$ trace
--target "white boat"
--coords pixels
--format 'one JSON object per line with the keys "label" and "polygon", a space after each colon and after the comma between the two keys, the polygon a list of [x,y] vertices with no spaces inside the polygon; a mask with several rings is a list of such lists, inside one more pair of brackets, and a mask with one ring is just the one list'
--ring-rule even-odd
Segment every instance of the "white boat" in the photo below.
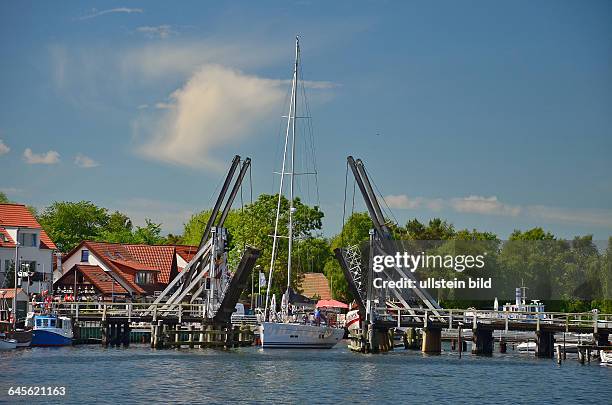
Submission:
{"label": "white boat", "polygon": [[353,330],[357,330],[360,328],[360,324],[361,318],[360,320],[359,310],[352,310],[348,312],[347,311],[346,317],[345,326],[349,332],[349,333]]}
{"label": "white boat", "polygon": [[316,349],[320,348],[327,349],[331,348],[339,342],[343,337],[345,329],[333,327],[304,324],[277,322],[263,322],[259,328],[262,348],[295,348]]}
{"label": "white boat", "polygon": [[612,351],[606,350],[600,350],[600,356],[601,364],[603,365],[607,365],[612,366]]}
{"label": "white boat", "polygon": [[[567,353],[578,353],[578,343],[566,343],[558,342],[554,344],[554,348],[560,347],[561,351]],[[533,341],[521,342],[517,347],[518,352],[535,352],[537,348],[537,343]]]}
{"label": "white boat", "polygon": [[[291,90],[291,96],[288,115],[282,165],[280,173],[280,184],[274,230],[273,241],[266,296],[266,300],[263,321],[259,327],[259,338],[263,348],[327,348],[331,348],[344,337],[344,328],[333,327],[322,323],[320,317],[315,317],[314,323],[308,315],[304,314],[302,323],[295,322],[296,317],[291,315],[292,297],[291,280],[293,243],[295,238],[293,223],[296,210],[294,206],[294,194],[296,138],[296,118],[308,118],[306,117],[298,117],[296,113],[298,93],[298,85],[300,54],[299,40],[296,36],[295,60]],[[287,288],[282,301],[280,314],[276,314],[276,306],[270,298],[271,283],[277,255],[278,243],[280,238],[288,240],[287,271]],[[279,235],[279,220],[281,213],[284,179],[289,176],[289,189],[288,230],[287,235]],[[290,166],[289,170],[285,167],[288,162]],[[317,174],[315,173],[301,173],[305,174]]]}

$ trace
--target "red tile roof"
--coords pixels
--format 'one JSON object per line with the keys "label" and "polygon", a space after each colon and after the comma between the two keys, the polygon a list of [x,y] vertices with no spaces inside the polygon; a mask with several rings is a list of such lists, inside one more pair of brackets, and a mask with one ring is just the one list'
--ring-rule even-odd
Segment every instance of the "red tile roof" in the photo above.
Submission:
{"label": "red tile roof", "polygon": [[175,245],[176,251],[177,254],[182,257],[184,261],[190,262],[197,252],[198,248],[197,246],[181,245]]}
{"label": "red tile roof", "polygon": [[0,247],[4,247],[13,248],[15,247],[15,243],[6,229],[2,227],[0,227]]}
{"label": "red tile roof", "polygon": [[119,273],[122,278],[136,291],[142,294],[145,291],[139,286],[133,282],[133,275],[126,273],[127,269],[151,271],[159,271],[157,278],[157,282],[161,284],[165,284],[169,283],[175,263],[175,254],[181,252],[183,257],[190,260],[197,251],[197,247],[182,245],[178,246],[170,245],[119,244],[102,242],[84,241],[64,256],[62,260],[64,261],[80,249],[83,245],[87,248],[101,260],[110,268]]}
{"label": "red tile roof", "polygon": [[65,278],[69,274],[77,270],[90,282],[94,285],[97,290],[106,295],[115,294],[128,294],[128,291],[117,281],[100,267],[96,265],[91,265],[77,264],[62,276],[55,284],[61,284],[61,280]]}
{"label": "red tile roof", "polygon": [[112,262],[116,264],[124,266],[130,268],[134,270],[143,271],[154,271],[158,272],[160,271],[157,267],[149,266],[145,264],[135,261],[131,260],[127,260],[111,259]]}
{"label": "red tile roof", "polygon": [[170,278],[173,265],[175,258],[175,247],[170,245],[140,245],[126,245],[126,247],[135,258],[139,262],[149,266],[150,268],[159,270],[158,281],[159,283],[168,284]]}
{"label": "red tile roof", "polygon": [[145,290],[135,283],[132,275],[128,273],[119,265],[113,262],[113,260],[120,260],[137,261],[126,248],[125,245],[115,243],[111,243],[88,241],[83,241],[64,257],[69,257],[77,251],[83,246],[87,247],[92,252],[108,267],[130,287],[134,291],[139,294],[144,294]]}
{"label": "red tile roof", "polygon": [[300,287],[301,290],[301,294],[309,298],[317,297],[322,300],[327,300],[331,299],[331,292],[328,281],[326,277],[323,273],[305,273],[303,276]]}
{"label": "red tile roof", "polygon": [[0,225],[6,226],[31,228],[36,229],[40,229],[40,248],[45,249],[58,249],[53,242],[39,224],[34,216],[25,205],[19,204],[0,204]]}
{"label": "red tile roof", "polygon": [[[0,289],[0,298],[5,299],[13,299],[15,291],[14,289]],[[23,290],[22,288],[18,288],[17,291],[17,295],[19,295]]]}

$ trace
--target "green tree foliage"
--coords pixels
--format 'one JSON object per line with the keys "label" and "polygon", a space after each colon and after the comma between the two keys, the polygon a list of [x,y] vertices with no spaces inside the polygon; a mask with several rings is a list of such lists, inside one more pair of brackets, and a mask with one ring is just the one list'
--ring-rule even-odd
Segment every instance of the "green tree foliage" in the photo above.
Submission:
{"label": "green tree foliage", "polygon": [[[240,209],[235,209],[230,212],[224,225],[228,230],[230,238],[230,250],[229,257],[230,265],[236,265],[246,244],[251,245],[261,250],[261,255],[258,261],[262,271],[268,275],[271,259],[275,220],[278,201],[278,195],[261,194],[253,204],[249,204]],[[294,201],[295,212],[294,217],[294,251],[292,267],[292,285],[297,285],[299,275],[311,271],[323,271],[324,264],[330,255],[326,242],[318,233],[322,226],[323,213],[316,207],[310,207],[302,203],[297,197]],[[286,265],[287,261],[288,246],[286,238],[279,238],[274,268],[273,283],[271,292],[276,293],[283,292],[287,283]],[[206,224],[211,214],[211,210],[207,210],[193,216],[185,225],[183,237],[184,243],[198,245],[200,241]],[[289,201],[283,196],[281,200],[281,214],[278,227],[279,234],[286,237],[288,233],[288,219]]]}
{"label": "green tree foliage", "polygon": [[138,226],[134,228],[130,219],[124,214],[117,211],[109,214],[106,208],[99,207],[88,201],[78,202],[56,202],[45,209],[38,219],[44,229],[62,252],[67,252],[84,240],[93,240],[118,243],[164,244],[166,239],[161,236],[161,225],[147,219],[144,227]]}
{"label": "green tree foliage", "polygon": [[105,208],[101,208],[88,201],[82,201],[78,202],[55,202],[50,206],[45,209],[38,219],[41,225],[46,231],[57,246],[60,251],[67,252],[83,240],[89,240],[96,239],[108,224],[109,217]]}
{"label": "green tree foliage", "polygon": [[[358,246],[369,240],[369,232],[373,227],[372,221],[367,213],[353,213],[348,219],[344,225],[340,233],[331,239],[330,248],[331,252],[339,247]],[[348,284],[341,268],[335,257],[330,256],[324,266],[324,272],[330,283],[334,299],[340,300],[346,302],[352,301],[353,298],[348,288]]]}
{"label": "green tree foliage", "polygon": [[1,192],[0,193],[0,203],[11,203],[11,202],[8,198],[5,193]]}

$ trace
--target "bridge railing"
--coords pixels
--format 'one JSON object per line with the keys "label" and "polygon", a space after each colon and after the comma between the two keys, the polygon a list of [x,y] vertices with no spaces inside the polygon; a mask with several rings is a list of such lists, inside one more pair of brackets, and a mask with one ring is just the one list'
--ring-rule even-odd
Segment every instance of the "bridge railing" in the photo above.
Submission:
{"label": "bridge railing", "polygon": [[449,328],[455,328],[462,324],[465,328],[475,327],[479,324],[505,324],[506,328],[512,323],[530,323],[538,325],[552,325],[569,329],[592,328],[595,333],[599,328],[612,329],[612,314],[606,314],[595,311],[575,313],[550,312],[504,311],[465,309],[449,309],[435,310],[420,308],[401,309],[393,307],[380,315],[380,319],[397,322],[398,326],[407,323],[421,324],[425,327],[429,324],[445,325]]}
{"label": "bridge railing", "polygon": [[40,302],[36,303],[30,303],[29,311],[43,313],[43,312],[72,317],[73,319],[77,320],[81,317],[99,317],[103,319],[110,317],[125,317],[129,319],[150,318],[154,320],[169,317],[181,318],[185,317],[196,318],[202,318],[205,312],[206,304],[179,304],[171,308],[162,303],[119,303],[97,302]]}

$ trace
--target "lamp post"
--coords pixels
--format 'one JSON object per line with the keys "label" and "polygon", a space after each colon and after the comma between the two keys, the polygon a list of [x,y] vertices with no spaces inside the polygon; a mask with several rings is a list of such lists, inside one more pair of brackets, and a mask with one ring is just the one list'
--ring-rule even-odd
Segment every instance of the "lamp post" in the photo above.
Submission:
{"label": "lamp post", "polygon": [[15,245],[15,251],[14,274],[14,293],[12,307],[13,328],[15,327],[17,312],[17,302],[18,274],[18,256],[19,244],[18,240],[19,228],[16,232]]}

